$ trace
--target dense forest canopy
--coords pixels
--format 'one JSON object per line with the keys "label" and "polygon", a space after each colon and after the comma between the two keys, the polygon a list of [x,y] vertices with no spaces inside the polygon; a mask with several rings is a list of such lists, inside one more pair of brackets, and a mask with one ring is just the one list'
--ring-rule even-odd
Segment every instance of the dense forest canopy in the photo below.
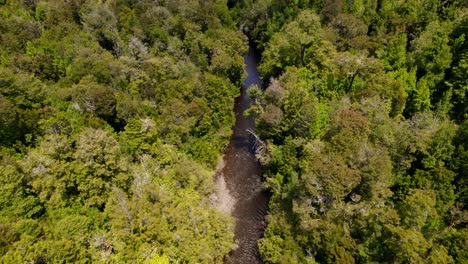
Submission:
{"label": "dense forest canopy", "polygon": [[259,243],[264,262],[270,263],[466,263],[468,256],[467,203],[468,81],[468,11],[466,1],[375,1],[371,0],[277,1],[238,1],[234,6],[238,20],[263,55],[259,68],[267,87],[264,91],[252,86],[250,93],[257,103],[247,113],[257,117],[257,131],[268,146],[257,154],[264,167],[265,186],[272,192],[267,231]]}
{"label": "dense forest canopy", "polygon": [[220,262],[233,247],[233,220],[215,209],[211,199],[214,189],[212,177],[216,163],[229,140],[234,119],[232,108],[244,75],[243,55],[248,48],[246,36],[239,31],[225,1],[88,1],[82,0],[60,1],[8,1],[0,1],[0,183],[0,262],[5,263],[130,263],[201,262],[205,263]]}
{"label": "dense forest canopy", "polygon": [[213,173],[232,133],[234,100],[245,76],[243,57],[250,43],[262,54],[259,68],[266,88],[250,87],[249,94],[256,103],[244,114],[256,117],[257,133],[266,145],[257,154],[263,167],[265,186],[271,193],[267,228],[259,246],[264,263],[468,263],[467,201],[468,197],[468,9],[466,1],[405,0],[160,0],[0,0],[0,263],[220,263],[235,246],[233,237],[234,220],[214,207]]}

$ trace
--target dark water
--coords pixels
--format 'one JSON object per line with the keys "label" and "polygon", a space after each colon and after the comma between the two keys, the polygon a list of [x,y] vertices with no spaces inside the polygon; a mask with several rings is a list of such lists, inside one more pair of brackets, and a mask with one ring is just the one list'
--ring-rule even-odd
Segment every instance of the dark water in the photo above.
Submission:
{"label": "dark water", "polygon": [[232,210],[232,216],[236,219],[235,238],[238,248],[226,257],[226,263],[262,263],[257,244],[257,240],[263,237],[264,230],[266,225],[265,217],[267,212],[268,198],[268,194],[262,189],[260,165],[255,157],[255,139],[247,130],[249,129],[254,131],[255,126],[253,118],[244,118],[243,113],[252,104],[246,92],[247,88],[254,83],[261,87],[260,77],[256,67],[257,60],[252,47],[244,57],[244,60],[248,76],[244,81],[240,97],[236,98],[235,105],[236,122],[230,144],[226,150],[224,158],[224,165],[220,177],[223,177],[226,184],[226,187],[233,199],[234,203]]}

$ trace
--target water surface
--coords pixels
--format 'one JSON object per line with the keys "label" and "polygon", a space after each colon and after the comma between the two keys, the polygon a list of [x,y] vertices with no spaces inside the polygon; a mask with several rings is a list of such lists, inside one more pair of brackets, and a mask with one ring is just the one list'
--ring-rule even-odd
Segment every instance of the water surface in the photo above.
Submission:
{"label": "water surface", "polygon": [[226,203],[230,208],[231,215],[236,219],[235,237],[236,243],[239,246],[226,257],[226,263],[262,263],[257,244],[257,240],[263,237],[264,230],[266,225],[265,218],[267,212],[268,198],[267,192],[262,189],[262,184],[261,167],[255,157],[255,139],[247,130],[255,131],[255,124],[253,118],[245,118],[243,112],[251,106],[251,101],[246,92],[247,88],[254,83],[261,87],[261,82],[259,74],[256,68],[257,61],[254,50],[250,48],[249,53],[244,56],[245,67],[248,75],[244,82],[240,96],[236,98],[235,105],[236,122],[233,131],[233,135],[224,156],[224,166],[218,176],[228,194],[225,194],[225,199],[230,200]]}

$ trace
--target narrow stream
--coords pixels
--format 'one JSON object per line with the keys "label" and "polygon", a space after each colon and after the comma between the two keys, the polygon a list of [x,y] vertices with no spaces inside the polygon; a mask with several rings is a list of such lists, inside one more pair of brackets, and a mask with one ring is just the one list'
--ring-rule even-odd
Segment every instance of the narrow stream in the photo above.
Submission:
{"label": "narrow stream", "polygon": [[234,263],[262,263],[256,241],[262,237],[266,224],[265,217],[267,212],[268,198],[268,194],[262,188],[262,178],[260,165],[255,157],[255,139],[247,130],[249,129],[254,131],[255,125],[253,118],[245,118],[243,112],[251,106],[251,101],[247,94],[246,90],[250,85],[255,84],[261,86],[261,82],[259,74],[256,68],[257,61],[254,50],[250,48],[249,53],[244,56],[245,67],[248,75],[243,84],[240,97],[236,98],[235,105],[236,122],[233,131],[233,135],[230,143],[225,152],[223,166],[218,175],[217,183],[228,193],[221,194],[221,198],[224,207],[229,211],[236,221],[235,236],[236,244],[239,246],[227,256],[225,262],[229,264]]}

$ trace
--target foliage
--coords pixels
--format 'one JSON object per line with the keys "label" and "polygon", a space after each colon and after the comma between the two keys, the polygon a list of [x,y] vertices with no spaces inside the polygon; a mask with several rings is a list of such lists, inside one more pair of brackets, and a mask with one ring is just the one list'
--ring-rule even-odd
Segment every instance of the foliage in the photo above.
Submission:
{"label": "foliage", "polygon": [[263,167],[264,184],[271,194],[265,236],[258,243],[263,260],[268,263],[465,263],[467,259],[468,144],[467,95],[468,50],[466,1],[434,1],[252,0],[172,1],[70,0],[0,1],[0,263],[220,263],[233,247],[234,224],[231,218],[215,209],[210,198],[214,191],[213,170],[229,140],[235,119],[232,109],[245,73],[242,55],[247,51],[247,41],[261,54],[259,69],[266,87],[251,87],[248,92],[254,103],[245,114],[256,117],[257,133],[266,145],[257,155]]}
{"label": "foliage", "polygon": [[247,51],[247,39],[237,28],[225,1],[98,1],[76,0],[68,1],[0,1],[0,251],[0,262],[69,263],[163,263],[182,262],[220,263],[233,247],[233,220],[216,210],[209,199],[214,191],[212,176],[215,165],[228,142],[234,122],[233,105],[244,76],[243,54]]}
{"label": "foliage", "polygon": [[267,85],[263,92],[255,91],[255,103],[247,112],[257,117],[257,132],[267,144],[260,158],[264,170],[265,184],[272,194],[265,237],[258,242],[262,257],[268,263],[458,263],[467,252],[459,247],[464,242],[459,236],[466,231],[466,95],[465,87],[466,23],[467,6],[464,2],[412,1],[259,1],[239,1],[235,7],[246,31],[262,53],[259,69]]}

